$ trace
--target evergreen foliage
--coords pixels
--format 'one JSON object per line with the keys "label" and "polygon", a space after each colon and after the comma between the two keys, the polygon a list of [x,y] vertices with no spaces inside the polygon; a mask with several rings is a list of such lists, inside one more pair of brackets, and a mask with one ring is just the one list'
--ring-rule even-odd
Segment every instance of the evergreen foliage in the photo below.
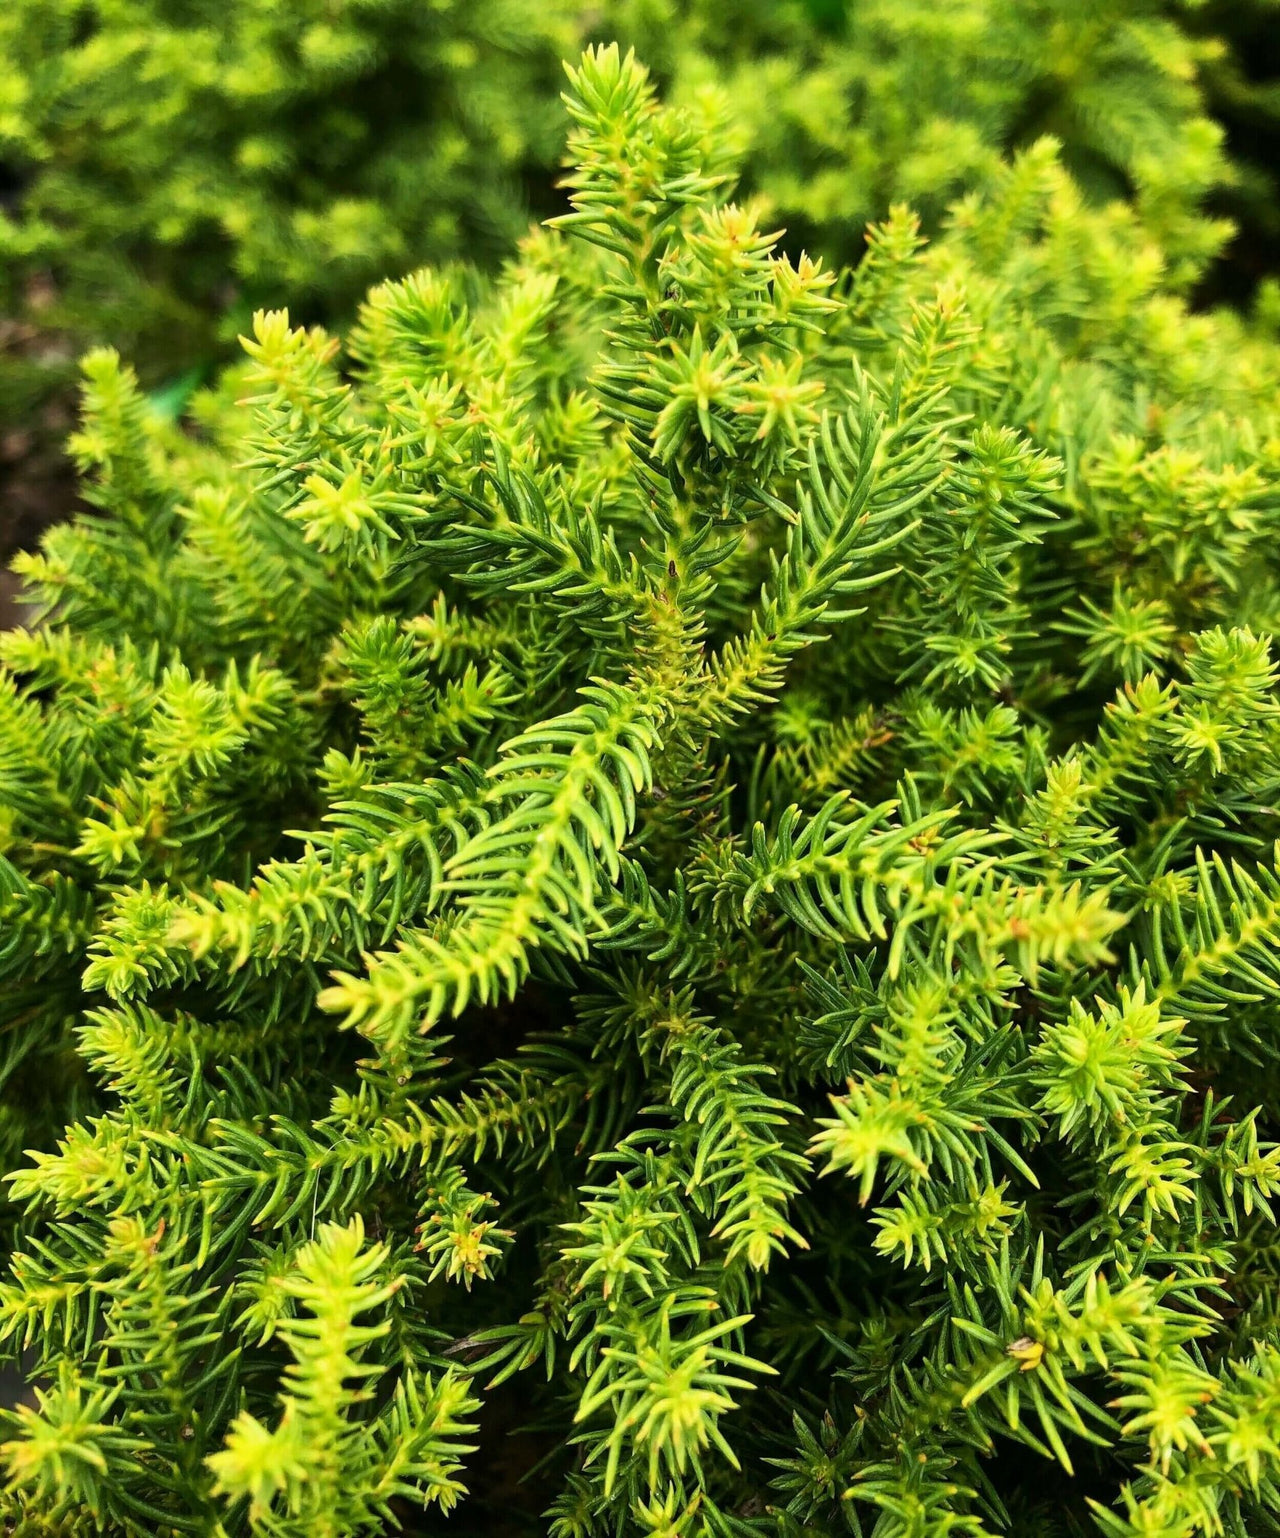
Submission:
{"label": "evergreen foliage", "polygon": [[0,10],[0,161],[15,192],[0,212],[0,300],[5,316],[37,334],[34,350],[18,334],[3,405],[24,406],[85,348],[110,342],[144,363],[150,384],[170,383],[222,354],[261,303],[289,298],[307,311],[346,318],[370,283],[428,260],[495,261],[510,251],[527,221],[528,177],[552,173],[562,138],[556,95],[560,53],[575,45],[578,29],[560,0],[94,0],[15,0]]}
{"label": "evergreen foliage", "polygon": [[[95,509],[20,563],[48,616],[2,640],[3,1128],[15,1214],[0,1332],[39,1388],[4,1434],[14,1533],[305,1537],[426,1529],[524,1442],[540,1464],[487,1530],[595,1535],[1262,1535],[1280,1511],[1280,1320],[1277,1309],[1280,709],[1270,640],[1280,606],[1277,351],[1232,315],[1191,316],[1150,226],[1125,205],[1092,206],[1043,140],[955,205],[932,243],[903,207],[875,228],[854,274],[791,258],[732,192],[728,152],[703,117],[660,106],[642,68],[608,47],[570,73],[571,213],[526,240],[497,282],[435,269],[373,289],[346,344],[261,312],[240,365],[196,400],[188,432],[165,423],[112,352],[90,355],[77,453]],[[504,1442],[493,1417],[514,1384],[527,1433]]]}
{"label": "evergreen foliage", "polygon": [[619,25],[682,96],[710,83],[721,86],[747,149],[746,178],[794,237],[843,262],[858,248],[866,222],[883,218],[892,202],[906,199],[933,228],[952,200],[987,177],[1005,152],[1052,134],[1063,146],[1064,162],[1092,201],[1131,198],[1184,281],[1191,281],[1217,252],[1228,229],[1200,209],[1206,194],[1237,182],[1241,173],[1223,154],[1223,127],[1206,112],[1205,83],[1239,78],[1242,62],[1220,37],[1230,19],[1217,14],[1204,26],[1197,6],[1158,0],[964,0],[938,7],[923,0],[782,0],[685,6],[677,0],[619,0]]}
{"label": "evergreen foliage", "polygon": [[[254,308],[290,304],[297,318],[345,325],[369,283],[433,262],[497,263],[522,234],[529,202],[548,212],[564,138],[555,99],[559,56],[594,38],[634,43],[679,101],[732,123],[750,189],[808,250],[844,264],[860,251],[864,225],[905,198],[932,229],[953,198],[993,175],[1003,152],[1053,134],[1092,202],[1129,197],[1169,258],[1171,276],[1188,285],[1220,249],[1230,225],[1201,211],[1205,195],[1230,196],[1233,214],[1265,227],[1267,183],[1257,167],[1235,165],[1263,125],[1280,120],[1266,88],[1246,84],[1252,35],[1223,46],[1234,19],[1168,0],[972,0],[941,7],[914,0],[443,0],[11,0],[0,12],[0,344],[5,345],[0,415],[25,424],[48,391],[65,387],[80,351],[107,343],[126,353],[171,411],[247,326]],[[1249,122],[1229,161],[1203,95],[1210,86],[1216,111]]]}

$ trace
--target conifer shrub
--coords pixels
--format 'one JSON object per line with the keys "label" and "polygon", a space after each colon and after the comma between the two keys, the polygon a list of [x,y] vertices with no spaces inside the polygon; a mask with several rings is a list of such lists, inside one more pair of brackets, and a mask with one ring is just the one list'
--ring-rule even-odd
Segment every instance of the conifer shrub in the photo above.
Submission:
{"label": "conifer shrub", "polygon": [[554,172],[563,137],[557,97],[560,53],[576,45],[578,30],[562,0],[99,0],[14,0],[0,9],[0,163],[12,185],[0,218],[0,302],[17,329],[6,364],[5,415],[29,408],[85,347],[111,343],[137,359],[150,385],[167,384],[219,357],[259,304],[289,299],[309,313],[346,320],[371,282],[429,261],[496,261],[509,253],[525,227],[530,194]]}
{"label": "conifer shrub", "polygon": [[785,256],[733,191],[706,125],[659,104],[643,70],[613,47],[588,54],[571,76],[572,213],[528,239],[497,282],[434,269],[373,289],[346,343],[260,313],[242,365],[197,400],[186,432],[161,421],[113,353],[90,355],[78,454],[95,509],[20,563],[48,618],[2,640],[4,1125],[16,1217],[0,1329],[36,1396],[5,1419],[9,1528],[25,1535],[351,1535],[452,1530],[597,1535],[1261,1534],[1275,1530],[1280,1466],[1277,769],[1277,353],[1230,316],[1189,316],[1133,210],[1090,208],[1049,143],[1038,143],[956,207],[931,244],[904,208],[874,229],[854,275]]}
{"label": "conifer shrub", "polygon": [[[793,236],[840,263],[852,259],[868,221],[881,219],[895,200],[908,200],[932,229],[955,197],[989,177],[1003,153],[1052,134],[1062,143],[1065,164],[1093,202],[1131,199],[1170,257],[1170,276],[1190,284],[1218,253],[1231,226],[1204,213],[1205,196],[1236,186],[1243,173],[1224,156],[1223,129],[1206,108],[1206,84],[1225,109],[1236,97],[1222,88],[1248,65],[1220,36],[1235,12],[1200,21],[1200,8],[1159,0],[966,0],[941,6],[926,0],[772,0],[722,0],[722,4],[685,6],[678,0],[617,0],[617,24],[681,97],[706,84],[722,89],[746,150],[745,177]],[[1247,157],[1250,143],[1242,136],[1235,153]]]}
{"label": "conifer shrub", "polygon": [[906,198],[933,229],[951,199],[993,174],[1002,153],[1052,133],[1093,202],[1131,198],[1186,284],[1221,247],[1229,226],[1202,213],[1204,196],[1238,179],[1203,102],[1203,78],[1236,80],[1232,54],[1216,41],[1218,17],[1197,37],[1165,0],[972,0],[940,7],[925,0],[600,0],[12,0],[0,10],[0,322],[0,418],[29,430],[43,405],[68,387],[80,352],[108,343],[128,355],[167,410],[181,403],[193,379],[225,356],[257,307],[290,304],[296,319],[346,326],[370,282],[458,259],[490,268],[514,249],[531,204],[547,213],[564,140],[556,95],[560,57],[594,36],[633,42],[681,101],[732,121],[751,189],[810,251],[845,264],[860,251],[864,225]]}

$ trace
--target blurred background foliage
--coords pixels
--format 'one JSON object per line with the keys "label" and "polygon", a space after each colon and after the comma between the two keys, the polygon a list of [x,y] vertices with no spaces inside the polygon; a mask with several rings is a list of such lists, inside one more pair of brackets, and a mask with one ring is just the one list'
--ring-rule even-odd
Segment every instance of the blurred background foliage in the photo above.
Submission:
{"label": "blurred background foliage", "polygon": [[858,261],[866,224],[905,199],[930,231],[955,196],[991,180],[1006,153],[1050,134],[1091,201],[1127,200],[1165,256],[1171,281],[1197,298],[1280,315],[1268,278],[1277,267],[1280,9],[1273,0],[809,0],[299,0],[9,0],[0,10],[0,458],[9,546],[56,513],[76,358],[92,345],[113,344],[132,359],[160,409],[171,414],[232,347],[255,307],[288,303],[295,318],[342,326],[369,285],[427,263],[470,262],[493,269],[529,222],[560,210],[561,61],[586,42],[617,38],[645,56],[668,95],[729,123],[746,165],[745,186],[789,240],[838,264]]}

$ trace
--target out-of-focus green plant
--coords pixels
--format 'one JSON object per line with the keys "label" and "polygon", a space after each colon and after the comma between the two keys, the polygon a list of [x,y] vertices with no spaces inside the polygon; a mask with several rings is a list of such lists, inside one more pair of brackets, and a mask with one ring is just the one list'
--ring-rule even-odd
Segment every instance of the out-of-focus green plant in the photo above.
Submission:
{"label": "out-of-focus green plant", "polygon": [[561,146],[558,57],[588,37],[637,44],[678,102],[703,96],[735,124],[747,183],[797,241],[839,263],[856,257],[865,224],[904,197],[931,227],[952,198],[991,175],[1002,154],[1051,133],[1062,143],[1064,160],[1093,202],[1127,197],[1168,256],[1171,279],[1187,284],[1222,243],[1225,226],[1200,212],[1205,194],[1233,179],[1218,126],[1203,113],[1201,74],[1230,67],[1207,22],[1194,36],[1160,0],[731,0],[133,0],[11,0],[0,12],[0,162],[8,187],[0,213],[0,296],[6,349],[0,415],[22,420],[86,347],[109,343],[127,351],[147,383],[169,385],[221,355],[256,305],[288,302],[299,317],[345,323],[368,283],[432,260],[490,264],[513,246],[532,203],[546,212]]}
{"label": "out-of-focus green plant", "polygon": [[1230,248],[1230,260],[1213,273],[1212,295],[1240,301],[1257,291],[1258,307],[1273,329],[1280,329],[1280,111],[1280,0],[1208,0],[1187,5],[1186,23],[1199,34],[1220,39],[1223,44],[1202,73],[1208,110],[1227,130],[1226,146],[1235,168],[1231,183],[1213,196],[1214,207],[1230,217],[1240,232]]}
{"label": "out-of-focus green plant", "polygon": [[0,212],[0,297],[11,322],[0,410],[22,410],[87,347],[106,342],[128,349],[151,380],[177,378],[225,350],[257,304],[289,293],[303,312],[347,317],[370,282],[428,259],[491,261],[510,249],[528,220],[530,177],[550,178],[562,143],[559,57],[577,36],[562,0],[11,0],[0,8],[0,154],[11,187]]}
{"label": "out-of-focus green plant", "polygon": [[1205,114],[1200,75],[1224,53],[1212,36],[1193,36],[1163,0],[772,0],[733,0],[687,7],[678,0],[618,0],[615,25],[638,40],[679,99],[705,84],[722,88],[745,139],[747,184],[762,193],[779,221],[830,258],[847,259],[868,220],[882,217],[894,199],[909,200],[930,227],[954,197],[988,175],[1002,154],[1050,134],[1061,143],[1064,163],[1093,202],[1129,197],[1167,253],[1179,282],[1191,279],[1220,246],[1226,228],[1200,212],[1204,196],[1234,176],[1223,154],[1221,128]]}

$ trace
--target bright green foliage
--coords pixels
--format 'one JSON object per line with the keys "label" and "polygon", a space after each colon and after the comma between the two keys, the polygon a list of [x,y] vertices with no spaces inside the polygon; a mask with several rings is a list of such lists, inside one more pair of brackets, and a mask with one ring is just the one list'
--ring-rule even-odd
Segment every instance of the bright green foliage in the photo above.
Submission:
{"label": "bright green foliage", "polygon": [[[859,252],[865,224],[905,197],[933,227],[952,197],[992,176],[1003,152],[1052,133],[1092,202],[1126,195],[1165,250],[1178,283],[1188,283],[1220,247],[1227,227],[1201,213],[1204,195],[1240,181],[1202,99],[1206,78],[1229,109],[1241,95],[1239,60],[1217,40],[1218,18],[1162,0],[726,0],[180,0],[10,0],[0,11],[0,171],[12,193],[0,211],[0,312],[8,345],[0,413],[23,416],[90,345],[125,350],[172,411],[259,307],[290,303],[296,317],[345,323],[370,281],[459,257],[489,265],[515,245],[529,200],[549,206],[564,136],[555,98],[560,54],[596,37],[635,43],[679,99],[733,123],[751,189],[809,250],[846,262]],[[1254,171],[1242,181],[1252,208],[1262,201]]]}
{"label": "bright green foliage", "polygon": [[243,365],[197,401],[189,435],[161,422],[113,354],[91,355],[78,453],[98,509],[20,563],[49,616],[3,641],[4,1109],[16,1228],[0,1331],[42,1387],[4,1441],[13,1526],[24,1533],[340,1535],[427,1527],[468,1485],[458,1531],[615,1535],[1267,1534],[1280,1508],[1279,1144],[1280,703],[1270,637],[1280,619],[1277,352],[1231,316],[1189,316],[1149,229],[1130,207],[1091,208],[1043,142],[957,205],[931,245],[902,208],[877,228],[853,276],[788,258],[731,195],[724,148],[700,120],[660,107],[642,69],[608,48],[571,74],[572,213],[529,240],[496,283],[433,270],[374,289],[346,345],[259,314]]}
{"label": "bright green foliage", "polygon": [[933,224],[956,195],[991,175],[1003,151],[1051,134],[1063,143],[1065,162],[1092,199],[1131,196],[1184,279],[1192,276],[1223,240],[1223,227],[1199,213],[1200,199],[1237,175],[1224,156],[1222,128],[1204,111],[1203,78],[1233,61],[1212,30],[1188,29],[1198,7],[1160,0],[914,0],[735,0],[689,7],[676,0],[618,0],[618,30],[639,39],[653,63],[683,95],[709,85],[721,86],[748,148],[746,175],[779,220],[818,249],[847,259],[868,220],[882,217],[892,201],[905,198]]}
{"label": "bright green foliage", "polygon": [[19,194],[0,216],[0,307],[38,329],[44,343],[21,376],[10,362],[8,391],[38,389],[59,334],[69,336],[71,352],[108,341],[141,358],[157,382],[205,364],[245,327],[255,306],[287,294],[307,310],[348,315],[369,283],[422,262],[505,255],[524,230],[530,177],[550,177],[563,135],[556,100],[559,54],[578,39],[572,7],[550,0],[38,0],[17,0],[0,8],[0,158]]}

